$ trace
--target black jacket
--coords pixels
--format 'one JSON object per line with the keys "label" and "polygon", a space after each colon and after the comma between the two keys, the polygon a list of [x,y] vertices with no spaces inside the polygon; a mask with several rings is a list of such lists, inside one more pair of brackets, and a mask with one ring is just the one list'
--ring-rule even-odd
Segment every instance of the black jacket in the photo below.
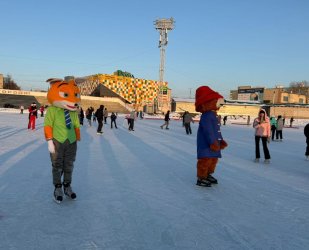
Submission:
{"label": "black jacket", "polygon": [[166,113],[164,120],[167,121],[171,120],[170,119],[169,117],[169,113],[170,112]]}
{"label": "black jacket", "polygon": [[103,120],[104,115],[103,114],[104,108],[100,108],[96,110],[95,115],[98,121],[99,120]]}
{"label": "black jacket", "polygon": [[89,110],[88,108],[86,117],[89,121],[90,120],[92,116],[92,112],[93,112],[90,108]]}
{"label": "black jacket", "polygon": [[111,120],[114,121],[116,120],[117,116],[114,114],[111,115]]}
{"label": "black jacket", "polygon": [[309,138],[309,122],[304,128],[304,133],[307,138]]}

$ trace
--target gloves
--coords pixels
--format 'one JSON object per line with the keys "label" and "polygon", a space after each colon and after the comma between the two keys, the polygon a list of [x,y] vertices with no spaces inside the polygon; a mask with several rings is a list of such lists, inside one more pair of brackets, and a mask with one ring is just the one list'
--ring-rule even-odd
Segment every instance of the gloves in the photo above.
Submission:
{"label": "gloves", "polygon": [[80,133],[80,129],[79,128],[75,128],[76,137],[77,141],[80,141],[81,139]]}
{"label": "gloves", "polygon": [[52,140],[49,140],[47,141],[48,145],[48,149],[51,154],[54,154],[55,152],[55,146]]}
{"label": "gloves", "polygon": [[220,149],[222,149],[222,150],[228,146],[229,145],[225,142],[227,141],[221,140],[220,145]]}
{"label": "gloves", "polygon": [[210,145],[210,149],[213,151],[219,151],[220,150],[220,146],[217,140],[212,144]]}

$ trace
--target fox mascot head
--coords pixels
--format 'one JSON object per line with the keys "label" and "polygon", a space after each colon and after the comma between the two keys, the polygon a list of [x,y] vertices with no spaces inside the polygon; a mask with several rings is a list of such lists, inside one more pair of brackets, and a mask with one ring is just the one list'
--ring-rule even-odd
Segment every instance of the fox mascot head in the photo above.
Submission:
{"label": "fox mascot head", "polygon": [[50,83],[50,88],[47,94],[47,96],[48,102],[54,106],[72,111],[77,111],[80,105],[81,100],[80,95],[80,91],[75,82],[72,78],[72,80],[65,81],[61,79],[56,78],[52,78],[45,81]]}

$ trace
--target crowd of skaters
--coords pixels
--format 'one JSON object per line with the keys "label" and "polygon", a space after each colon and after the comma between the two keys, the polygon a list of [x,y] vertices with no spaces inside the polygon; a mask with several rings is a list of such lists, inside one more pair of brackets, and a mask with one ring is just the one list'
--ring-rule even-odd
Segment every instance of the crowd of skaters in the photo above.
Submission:
{"label": "crowd of skaters", "polygon": [[[30,104],[28,108],[28,130],[30,130],[35,131],[36,127],[36,120],[38,117],[38,111],[40,112],[40,117],[44,117],[45,106],[43,105],[41,105],[39,109],[38,108],[36,103],[34,102]],[[21,105],[19,109],[20,109],[20,114],[24,114],[25,107],[23,106],[25,105]]]}
{"label": "crowd of skaters", "polygon": [[[270,163],[270,153],[267,144],[271,141],[269,140],[283,142],[283,131],[285,124],[285,119],[280,114],[277,118],[273,117],[268,118],[266,111],[261,109],[258,115],[253,122],[253,126],[255,130],[255,162],[259,162],[261,156],[260,151],[260,142],[261,140],[265,160],[264,163]],[[97,134],[103,135],[103,124],[107,124],[107,120],[109,116],[108,110],[102,104],[95,112],[94,107],[88,107],[85,112],[81,106],[78,113],[80,125],[84,126],[84,118],[86,117],[89,126],[91,126],[97,122]],[[44,118],[45,106],[42,104],[38,110],[37,104],[33,101],[28,108],[28,130],[36,130],[36,120],[38,117],[38,112],[40,112],[40,116]],[[194,123],[193,116],[186,110],[181,117],[182,119],[182,125],[185,129],[185,133],[188,135],[192,135],[191,123]],[[133,110],[124,118],[127,119],[129,131],[134,131],[134,123],[137,118],[143,119],[144,115],[142,111],[137,111]],[[304,129],[304,134],[306,138],[306,148],[305,155],[307,160],[309,160],[309,122]],[[162,130],[165,126],[166,131],[169,129],[170,115],[169,109],[164,115],[164,123],[160,127]],[[110,125],[112,130],[115,126],[117,130],[117,113],[111,112],[110,117],[111,121]],[[229,116],[224,116],[223,119],[218,114],[218,121],[221,126],[221,120],[223,120],[223,125],[225,125]],[[289,127],[292,127],[295,120],[292,116],[289,122]],[[25,109],[23,105],[20,105],[20,114],[23,114]],[[250,116],[248,116],[247,125],[250,125]]]}
{"label": "crowd of skaters", "polygon": [[[107,124],[107,120],[109,116],[109,112],[108,112],[107,108],[104,107],[104,105],[100,105],[98,109],[96,111],[92,106],[87,108],[85,112],[81,106],[78,112],[78,114],[80,125],[83,126],[84,124],[84,118],[86,117],[89,126],[92,127],[93,123],[97,123],[97,134],[102,135],[103,133],[103,124]],[[111,122],[111,129],[113,129],[113,127],[118,128],[117,125],[116,121],[117,117],[117,113],[113,112],[112,112],[110,116]]]}

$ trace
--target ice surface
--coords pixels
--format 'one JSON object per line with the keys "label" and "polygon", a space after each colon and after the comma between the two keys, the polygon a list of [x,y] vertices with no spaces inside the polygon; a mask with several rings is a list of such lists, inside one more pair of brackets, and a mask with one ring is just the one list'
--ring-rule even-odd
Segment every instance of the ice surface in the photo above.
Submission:
{"label": "ice surface", "polygon": [[81,130],[82,141],[78,145],[72,186],[77,195],[77,201],[66,199],[59,205],[52,201],[53,190],[50,159],[43,133],[43,118],[37,118],[37,131],[26,130],[28,114],[2,113],[0,115],[0,249],[174,249],[309,249],[309,164],[304,155],[306,145],[302,127],[308,121],[296,122],[298,129],[285,128],[283,132],[284,142],[271,142],[269,146],[271,155],[271,164],[254,163],[254,132],[251,126],[229,124],[222,127],[222,133],[229,146],[223,153],[214,175],[220,183],[210,188],[196,186],[196,139],[197,123],[192,125],[193,135],[186,135],[180,121],[171,121],[170,130],[160,130],[161,120],[136,120],[134,133],[128,131],[126,121],[121,117],[117,118],[118,129],[110,129],[110,119],[104,127],[104,135],[100,136],[96,134],[96,126],[90,127],[86,124]]}

